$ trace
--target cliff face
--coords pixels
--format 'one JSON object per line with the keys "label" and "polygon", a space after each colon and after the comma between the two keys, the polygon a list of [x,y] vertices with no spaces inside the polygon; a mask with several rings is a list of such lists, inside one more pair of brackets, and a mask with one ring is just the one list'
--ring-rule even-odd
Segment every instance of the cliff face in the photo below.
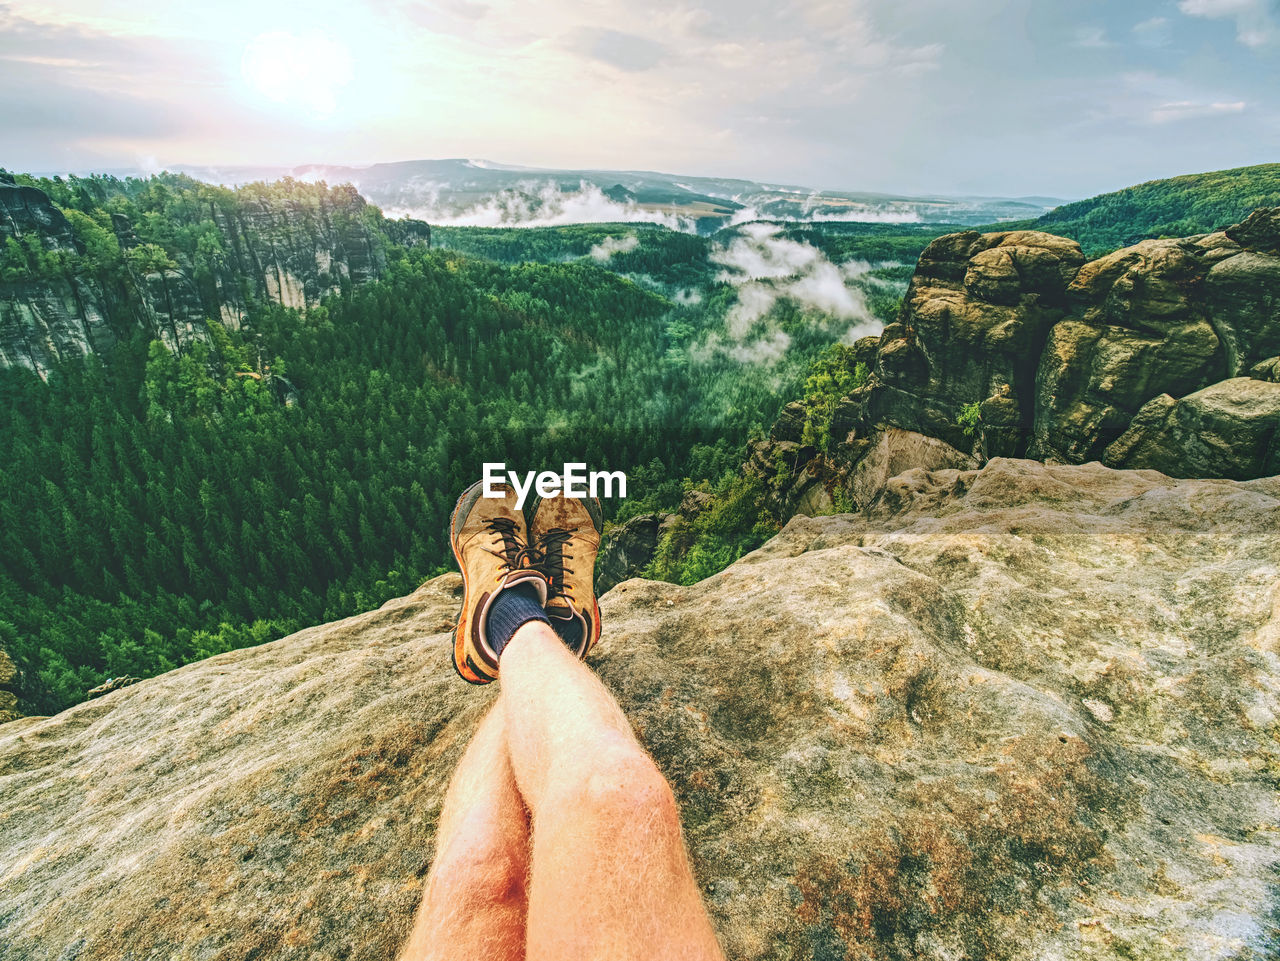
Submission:
{"label": "cliff face", "polygon": [[[176,351],[207,335],[212,320],[236,329],[242,324],[252,303],[277,303],[305,311],[344,286],[374,279],[385,266],[384,246],[389,237],[404,244],[430,243],[429,226],[417,223],[384,226],[368,215],[366,202],[350,187],[337,187],[316,200],[315,193],[241,189],[232,204],[211,203],[197,213],[213,222],[213,236],[205,238],[199,261],[176,251],[171,267],[128,260],[115,277],[83,270],[53,270],[44,274],[0,280],[0,366],[26,366],[44,375],[61,360],[108,349],[120,338],[141,327]],[[10,239],[23,244],[34,241],[45,254],[83,255],[86,251],[68,221],[41,190],[16,184],[7,176],[0,179],[0,246]],[[111,219],[116,239],[125,254],[139,245],[130,220],[118,214]]]}
{"label": "cliff face", "polygon": [[298,201],[274,202],[264,197],[244,200],[233,214],[213,206],[211,211],[227,252],[214,266],[214,280],[218,293],[220,319],[229,326],[238,326],[244,317],[249,297],[303,310],[318,305],[322,297],[340,291],[343,282],[359,283],[375,278],[386,265],[381,239],[362,218],[367,204],[352,188],[334,188],[329,203],[309,204]]}
{"label": "cliff face", "polygon": [[[674,786],[697,875],[730,958],[1264,959],[1279,942],[1280,807],[1274,785],[1280,766],[1280,482],[1178,481],[1155,473],[995,459],[980,470],[911,471],[890,480],[866,513],[794,519],[778,537],[718,575],[691,587],[627,580],[601,598],[606,637],[591,660]],[[407,931],[430,860],[433,831],[450,770],[496,691],[461,684],[447,661],[461,578],[447,574],[379,610],[256,648],[229,653],[111,693],[49,719],[27,718],[0,726],[0,959],[220,957],[390,959]]]}
{"label": "cliff face", "polygon": [[[1080,463],[1098,459],[1112,467],[1151,468],[1176,477],[1257,478],[1280,473],[1280,208],[1258,210],[1242,223],[1214,234],[1175,240],[1150,240],[1086,263],[1076,242],[1038,232],[962,233],[939,238],[922,253],[897,322],[855,345],[854,357],[871,371],[868,383],[837,402],[831,424],[832,448],[825,453],[801,443],[806,410],[799,401],[785,408],[767,441],[757,442],[744,469],[767,478],[782,516],[830,510],[837,501],[865,506],[877,496],[887,478],[905,469],[971,468],[994,456],[1027,456],[1051,462]],[[962,413],[977,419],[963,426]]]}
{"label": "cliff face", "polygon": [[[958,448],[987,456],[1023,456],[1075,463],[1101,459],[1117,466],[1151,467],[1179,476],[1257,477],[1280,473],[1280,385],[1239,386],[1251,399],[1233,415],[1206,414],[1207,403],[1188,397],[1232,378],[1248,377],[1252,367],[1280,354],[1280,210],[1263,210],[1223,232],[1178,240],[1149,240],[1087,263],[1074,242],[1034,232],[953,235],[939,239],[923,253],[898,323],[887,328],[879,342],[873,383],[860,412],[863,427],[892,426],[939,438]],[[1135,420],[1150,402],[1163,408],[1181,398],[1189,399],[1177,431],[1155,426],[1154,409]],[[982,428],[974,438],[966,435],[956,421],[961,406],[979,404]],[[1134,428],[1162,430],[1161,442],[1115,444],[1123,433]],[[1211,456],[1197,455],[1196,446],[1215,451]],[[1234,392],[1218,387],[1215,397]]]}
{"label": "cliff face", "polygon": [[[0,281],[0,366],[26,366],[43,373],[59,360],[111,348],[117,337],[107,318],[111,304],[101,284],[90,278],[62,277]],[[67,255],[79,255],[84,251],[66,218],[39,189],[14,184],[8,176],[0,174],[0,245],[34,238],[43,251]]]}

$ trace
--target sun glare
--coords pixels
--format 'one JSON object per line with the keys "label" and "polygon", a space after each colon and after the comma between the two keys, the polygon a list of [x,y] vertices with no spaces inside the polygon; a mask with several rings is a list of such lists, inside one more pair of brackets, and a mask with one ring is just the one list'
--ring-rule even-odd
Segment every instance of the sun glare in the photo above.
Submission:
{"label": "sun glare", "polygon": [[339,91],[350,82],[352,74],[351,57],[346,45],[319,32],[300,35],[282,32],[271,32],[258,35],[246,45],[241,63],[243,77],[249,86],[268,100],[289,109],[322,119],[331,116],[335,112]]}

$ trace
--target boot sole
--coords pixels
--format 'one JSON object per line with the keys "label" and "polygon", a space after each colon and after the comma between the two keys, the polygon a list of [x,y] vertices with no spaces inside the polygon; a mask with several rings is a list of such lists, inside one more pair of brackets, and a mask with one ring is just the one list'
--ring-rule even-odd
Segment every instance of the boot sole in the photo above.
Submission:
{"label": "boot sole", "polygon": [[[470,593],[470,587],[458,544],[458,528],[459,518],[465,518],[483,492],[483,481],[476,481],[459,496],[449,522],[449,537],[452,550],[464,580],[464,593],[455,628],[455,641],[452,662],[455,670],[462,679],[473,685],[486,685],[497,678],[485,676],[477,667],[469,655],[463,624]],[[463,663],[472,674],[463,671]]]}

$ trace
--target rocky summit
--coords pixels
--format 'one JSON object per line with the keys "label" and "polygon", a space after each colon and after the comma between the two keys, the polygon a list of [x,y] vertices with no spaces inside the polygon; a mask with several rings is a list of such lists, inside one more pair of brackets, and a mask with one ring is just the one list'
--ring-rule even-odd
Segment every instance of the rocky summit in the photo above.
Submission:
{"label": "rocky summit", "polygon": [[1087,262],[1077,242],[1038,231],[964,232],[940,237],[923,250],[896,321],[854,345],[847,360],[868,376],[829,412],[831,444],[824,450],[803,440],[802,429],[815,413],[801,400],[784,407],[767,440],[755,441],[743,470],[766,479],[780,516],[870,504],[892,470],[976,467],[990,457],[1030,457],[1057,463],[1101,462],[1114,467],[1153,469],[1178,477],[1256,478],[1280,474],[1280,208],[1260,208],[1239,224],[1207,235],[1145,241]]}
{"label": "rocky summit", "polygon": [[[995,458],[979,469],[911,470],[890,479],[862,513],[794,518],[776,538],[719,574],[690,587],[627,579],[602,598],[605,638],[592,660],[676,790],[694,866],[729,957],[736,959],[1241,959],[1275,957],[1280,948],[1280,726],[1280,480],[1175,480],[1159,473]],[[381,609],[124,687],[51,718],[23,718],[0,727],[0,959],[390,959],[407,932],[431,858],[433,831],[450,771],[497,688],[472,689],[454,676],[447,653],[461,579],[447,574]]]}
{"label": "rocky summit", "polygon": [[[1204,412],[1223,405],[1196,393],[1274,363],[1280,348],[1280,209],[1260,209],[1240,224],[1214,234],[1178,239],[1145,241],[1086,263],[1076,242],[1034,231],[982,234],[973,231],[941,237],[923,252],[897,323],[888,325],[876,346],[872,381],[857,398],[855,422],[863,435],[887,426],[918,432],[980,456],[1022,456],[1076,463],[1103,458],[1123,466],[1149,467],[1184,476],[1254,477],[1280,472],[1280,388],[1263,376],[1213,395],[1249,393],[1250,400],[1225,417]],[[1157,429],[1162,441],[1109,447],[1140,421],[1148,432],[1176,400],[1176,425]],[[957,415],[969,404],[981,415],[976,429],[964,430]],[[1200,437],[1213,454],[1196,453]]]}

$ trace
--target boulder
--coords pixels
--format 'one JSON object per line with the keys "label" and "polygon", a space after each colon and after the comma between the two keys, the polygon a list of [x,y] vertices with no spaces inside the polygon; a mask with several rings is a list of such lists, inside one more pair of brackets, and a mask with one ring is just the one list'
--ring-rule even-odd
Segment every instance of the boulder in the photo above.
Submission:
{"label": "boulder", "polygon": [[878,433],[854,468],[848,485],[854,503],[860,507],[868,505],[875,499],[890,479],[906,471],[918,468],[930,471],[945,469],[972,469],[978,466],[976,458],[954,448],[940,440],[917,433],[894,428],[889,428]]}
{"label": "boulder", "polygon": [[[1158,473],[994,459],[978,471],[913,470],[891,481],[866,514],[794,519],[772,542],[690,588],[629,579],[601,598],[605,637],[590,659],[674,787],[695,872],[729,958],[1268,958],[1280,940],[1274,878],[1280,867],[1277,719],[1280,709],[1280,481],[1178,481]],[[449,773],[499,685],[476,690],[456,679],[448,659],[461,578],[447,574],[379,610],[182,668],[46,718],[28,718],[0,727],[0,959],[234,958],[391,959],[412,922]]]}
{"label": "boulder", "polygon": [[1224,234],[1244,249],[1272,255],[1280,255],[1280,207],[1255,209],[1242,223],[1225,229]]}
{"label": "boulder", "polygon": [[1280,357],[1273,357],[1254,365],[1249,372],[1249,376],[1255,379],[1275,383],[1280,382]]}
{"label": "boulder", "polygon": [[1176,477],[1219,477],[1243,479],[1280,473],[1280,384],[1242,376],[1222,381],[1177,400],[1166,394],[1159,395],[1141,409],[1126,432],[1107,448],[1102,460],[1110,466],[1154,469]]}

